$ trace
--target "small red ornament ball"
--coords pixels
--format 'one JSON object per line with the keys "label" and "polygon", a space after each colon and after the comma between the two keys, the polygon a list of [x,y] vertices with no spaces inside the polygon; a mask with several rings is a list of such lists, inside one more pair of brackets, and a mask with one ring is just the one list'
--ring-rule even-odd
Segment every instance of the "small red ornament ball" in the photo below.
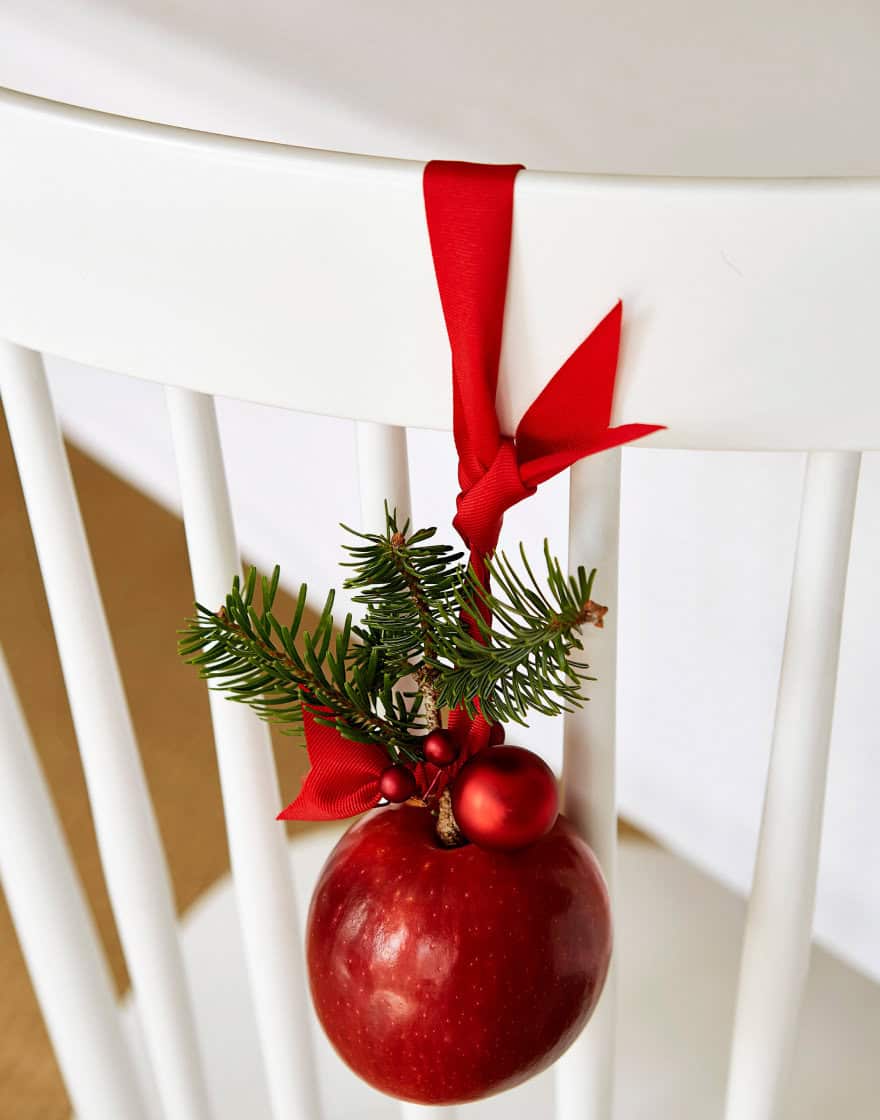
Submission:
{"label": "small red ornament ball", "polygon": [[407,767],[400,765],[392,765],[383,771],[379,779],[379,786],[382,796],[392,803],[403,803],[410,799],[416,792],[416,783],[413,774]]}
{"label": "small red ornament ball", "polygon": [[426,761],[440,768],[445,768],[456,761],[460,752],[458,746],[450,733],[442,728],[437,728],[428,733],[423,740],[423,752]]}
{"label": "small red ornament ball", "polygon": [[452,809],[459,827],[468,840],[484,848],[507,851],[519,849],[532,844],[550,831],[558,817],[558,791],[554,773],[539,756],[523,748],[512,745],[486,748],[465,764],[455,782],[452,792]]}

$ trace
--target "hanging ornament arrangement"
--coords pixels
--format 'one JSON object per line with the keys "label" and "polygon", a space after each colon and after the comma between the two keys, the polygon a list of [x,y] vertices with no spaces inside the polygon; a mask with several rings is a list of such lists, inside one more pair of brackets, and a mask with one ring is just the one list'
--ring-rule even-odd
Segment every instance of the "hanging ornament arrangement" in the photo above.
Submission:
{"label": "hanging ornament arrangement", "polygon": [[559,811],[556,777],[539,756],[521,745],[505,745],[504,724],[525,727],[531,710],[555,716],[584,702],[583,628],[602,625],[606,609],[592,599],[595,571],[566,576],[546,545],[540,580],[522,549],[516,563],[496,549],[504,512],[574,461],[658,430],[648,425],[609,427],[622,314],[619,303],[572,354],[524,415],[513,438],[502,436],[495,411],[516,167],[433,162],[424,169],[424,197],[435,270],[452,353],[454,420],[460,489],[454,522],[469,556],[434,541],[435,529],[412,530],[387,508],[382,533],[349,533],[347,587],[364,614],[336,625],[331,590],[315,627],[303,628],[308,589],[302,585],[289,623],[273,612],[280,574],[237,580],[219,611],[199,605],[182,636],[179,652],[209,680],[262,717],[303,731],[311,765],[302,790],[280,819],[327,820],[366,814],[346,832],[327,861],[314,892],[308,920],[307,957],[312,997],[319,1019],[339,1055],[367,1082],[392,1096],[424,1104],[460,1104],[512,1087],[550,1065],[580,1033],[600,996],[610,960],[612,933],[607,891],[596,858]]}

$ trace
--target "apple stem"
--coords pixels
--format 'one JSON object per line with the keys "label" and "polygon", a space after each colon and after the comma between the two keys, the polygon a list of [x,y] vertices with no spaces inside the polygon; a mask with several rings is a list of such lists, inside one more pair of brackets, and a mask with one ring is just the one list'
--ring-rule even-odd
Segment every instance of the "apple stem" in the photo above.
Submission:
{"label": "apple stem", "polygon": [[436,827],[437,836],[443,846],[449,848],[458,847],[468,843],[458,826],[452,808],[451,792],[447,786],[442,792],[439,799]]}

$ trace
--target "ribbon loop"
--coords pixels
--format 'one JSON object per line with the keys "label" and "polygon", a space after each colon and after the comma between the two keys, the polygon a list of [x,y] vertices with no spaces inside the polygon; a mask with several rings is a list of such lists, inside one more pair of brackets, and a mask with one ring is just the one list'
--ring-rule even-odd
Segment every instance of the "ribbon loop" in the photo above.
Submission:
{"label": "ribbon loop", "polygon": [[501,434],[495,409],[513,216],[514,182],[520,166],[491,166],[434,160],[425,166],[423,186],[426,214],[437,282],[452,355],[454,437],[459,458],[460,492],[454,524],[470,550],[475,571],[485,573],[483,557],[495,549],[506,509],[534,492],[539,484],[586,456],[657,431],[659,426],[636,424],[610,428],[622,306],[618,303],[556,372],[522,418],[514,440]]}

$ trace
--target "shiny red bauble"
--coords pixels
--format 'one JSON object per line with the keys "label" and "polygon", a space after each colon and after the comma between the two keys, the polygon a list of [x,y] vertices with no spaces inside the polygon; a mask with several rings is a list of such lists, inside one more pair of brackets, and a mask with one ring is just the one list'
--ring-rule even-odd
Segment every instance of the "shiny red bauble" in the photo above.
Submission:
{"label": "shiny red bauble", "polygon": [[379,777],[379,788],[382,795],[391,803],[401,803],[406,801],[416,793],[416,782],[413,774],[407,767],[400,765],[393,765],[384,770]]}
{"label": "shiny red bauble", "polygon": [[549,832],[558,816],[558,795],[556,779],[552,771],[539,756],[523,748],[514,746],[497,746],[483,750],[466,763],[456,778],[452,791],[452,808],[458,827],[469,840],[486,848],[510,851],[530,845]]}
{"label": "shiny red bauble", "polygon": [[307,952],[311,991],[319,1019],[337,1052],[359,1076],[386,1094],[428,1105],[468,1102],[511,1087],[546,1068],[566,1050],[589,1018],[603,987],[611,951],[611,926],[607,891],[592,851],[561,815],[546,835],[516,853],[499,852],[469,844],[451,850],[438,844],[432,815],[422,807],[406,806],[376,810],[347,831],[326,863],[314,893],[308,921]]}
{"label": "shiny red bauble", "polygon": [[447,767],[457,760],[460,752],[459,747],[450,733],[442,728],[437,728],[428,733],[422,741],[423,754],[426,761],[440,768]]}

